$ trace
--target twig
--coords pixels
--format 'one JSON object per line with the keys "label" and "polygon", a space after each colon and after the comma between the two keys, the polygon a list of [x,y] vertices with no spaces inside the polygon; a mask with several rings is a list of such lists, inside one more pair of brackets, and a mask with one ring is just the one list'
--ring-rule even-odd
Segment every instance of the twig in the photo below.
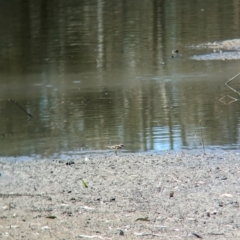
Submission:
{"label": "twig", "polygon": [[168,176],[173,178],[176,182],[183,182],[172,175],[168,175]]}
{"label": "twig", "polygon": [[[217,100],[219,100],[219,101],[226,105],[228,105],[236,101],[239,101],[239,99],[232,97],[230,95],[225,95]],[[240,94],[240,92],[239,92],[235,89],[229,85],[229,83],[240,75],[240,71],[239,73],[230,79],[225,83],[226,86],[234,92],[238,94],[239,96]],[[227,103],[226,103],[222,100],[227,96],[231,99],[233,100],[231,101]]]}
{"label": "twig", "polygon": [[26,114],[30,117],[33,118],[33,116],[29,113],[20,105],[15,101],[11,99],[7,99],[12,102],[16,105]]}
{"label": "twig", "polygon": [[99,235],[83,235],[81,234],[77,236],[80,238],[87,238],[91,239],[95,238],[102,239],[112,239],[110,238],[103,237]]}
{"label": "twig", "polygon": [[193,233],[192,234],[192,235],[198,238],[202,239],[202,238],[199,234]]}
{"label": "twig", "polygon": [[226,86],[239,95],[240,95],[240,92],[239,92],[230,86],[229,85],[230,82],[240,75],[240,71],[239,73],[230,79],[225,83]]}

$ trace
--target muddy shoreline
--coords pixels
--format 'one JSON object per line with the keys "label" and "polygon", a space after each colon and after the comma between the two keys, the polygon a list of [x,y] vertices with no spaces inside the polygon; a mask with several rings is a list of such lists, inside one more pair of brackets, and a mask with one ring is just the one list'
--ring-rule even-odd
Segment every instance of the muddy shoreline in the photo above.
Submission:
{"label": "muddy shoreline", "polygon": [[204,61],[205,60],[236,60],[240,59],[240,39],[229,39],[231,40],[219,41],[220,42],[205,43],[192,46],[189,48],[200,50],[205,50],[208,52],[207,53],[199,55],[197,54],[191,57],[191,59],[196,60]]}
{"label": "muddy shoreline", "polygon": [[202,152],[186,151],[179,152],[166,152],[159,154],[130,154],[120,153],[118,157],[112,153],[80,156],[66,161],[55,159],[46,159],[31,161],[7,161],[2,158],[0,160],[0,206],[1,210],[0,225],[0,238],[9,239],[164,239],[240,239],[240,169],[239,165],[240,155],[237,151],[207,152],[205,156]]}

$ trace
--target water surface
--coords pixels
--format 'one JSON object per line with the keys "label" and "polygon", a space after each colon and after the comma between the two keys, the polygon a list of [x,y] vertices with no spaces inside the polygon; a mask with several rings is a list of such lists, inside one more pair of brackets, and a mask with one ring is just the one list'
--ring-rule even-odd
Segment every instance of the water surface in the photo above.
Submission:
{"label": "water surface", "polygon": [[[187,1],[154,1],[140,0],[137,5],[135,1],[108,1],[98,0],[92,1],[62,0],[20,1],[15,0],[0,2],[1,33],[0,40],[1,53],[0,61],[0,156],[10,157],[15,156],[51,156],[61,154],[79,154],[89,152],[105,152],[105,145],[124,143],[128,152],[194,149],[201,149],[203,140],[206,148],[225,149],[239,149],[239,136],[240,110],[238,101],[228,105],[218,101],[222,96],[229,95],[238,98],[224,83],[239,71],[239,60],[227,61],[196,61],[189,58],[195,55],[209,50],[197,50],[189,47],[197,44],[239,38],[240,18],[239,13],[240,1],[233,0],[225,1]],[[172,58],[173,49],[179,49],[179,55]],[[240,78],[233,83],[238,89]],[[27,115],[19,106],[32,116]]]}

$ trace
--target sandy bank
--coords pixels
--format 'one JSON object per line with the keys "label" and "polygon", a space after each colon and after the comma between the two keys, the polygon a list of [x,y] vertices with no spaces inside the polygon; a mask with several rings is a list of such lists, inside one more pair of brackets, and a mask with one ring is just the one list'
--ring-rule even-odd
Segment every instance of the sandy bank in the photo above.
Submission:
{"label": "sandy bank", "polygon": [[0,158],[0,207],[1,211],[0,224],[0,238],[9,239],[139,239],[240,239],[240,214],[239,210],[240,196],[240,169],[239,164],[240,156],[236,151],[209,153],[204,155],[200,152],[184,152],[156,154],[121,154],[117,157],[113,154],[80,156],[67,162],[56,159],[52,160],[48,159],[33,161],[18,162],[6,161]]}

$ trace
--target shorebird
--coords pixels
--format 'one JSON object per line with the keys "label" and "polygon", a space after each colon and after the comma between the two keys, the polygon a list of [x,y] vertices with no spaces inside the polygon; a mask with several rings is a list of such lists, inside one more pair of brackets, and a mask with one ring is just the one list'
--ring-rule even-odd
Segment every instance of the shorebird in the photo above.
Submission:
{"label": "shorebird", "polygon": [[172,51],[172,58],[174,58],[178,56],[179,52],[179,50],[177,49],[173,50]]}
{"label": "shorebird", "polygon": [[118,144],[120,145],[106,146],[106,147],[110,149],[115,150],[115,154],[117,155],[117,151],[123,149],[121,148],[126,147],[122,144]]}

